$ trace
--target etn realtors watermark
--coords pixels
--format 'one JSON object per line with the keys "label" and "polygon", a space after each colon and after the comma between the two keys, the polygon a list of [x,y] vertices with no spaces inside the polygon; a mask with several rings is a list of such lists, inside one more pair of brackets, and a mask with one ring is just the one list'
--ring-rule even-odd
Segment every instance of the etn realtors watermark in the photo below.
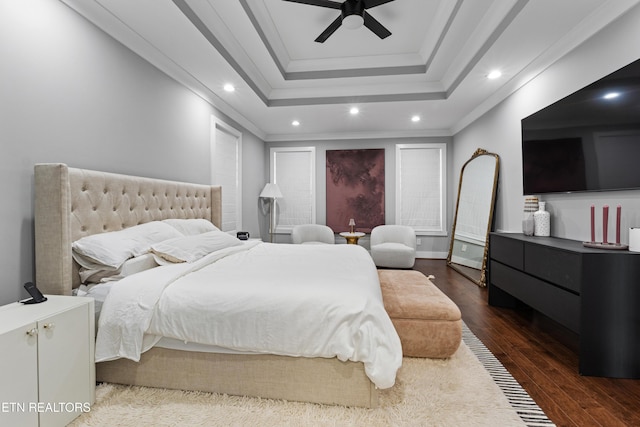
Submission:
{"label": "etn realtors watermark", "polygon": [[17,412],[24,413],[53,413],[86,412],[90,412],[91,408],[89,402],[0,402],[0,414],[5,413],[13,413]]}

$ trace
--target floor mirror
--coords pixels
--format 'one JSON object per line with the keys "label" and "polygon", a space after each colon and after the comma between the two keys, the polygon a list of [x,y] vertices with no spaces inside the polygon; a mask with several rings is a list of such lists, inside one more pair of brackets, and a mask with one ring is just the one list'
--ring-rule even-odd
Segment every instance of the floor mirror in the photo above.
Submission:
{"label": "floor mirror", "polygon": [[456,206],[447,261],[447,265],[454,269],[480,286],[486,286],[486,264],[488,252],[488,235],[491,230],[497,190],[499,169],[499,156],[479,148],[461,168]]}

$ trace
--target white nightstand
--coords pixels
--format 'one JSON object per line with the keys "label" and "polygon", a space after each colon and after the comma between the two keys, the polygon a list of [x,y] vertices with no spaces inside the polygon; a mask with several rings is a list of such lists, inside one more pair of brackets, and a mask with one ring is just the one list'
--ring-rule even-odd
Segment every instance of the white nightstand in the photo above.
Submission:
{"label": "white nightstand", "polygon": [[89,410],[95,399],[95,381],[94,342],[95,333],[94,302],[93,298],[47,295],[48,300],[42,303],[29,305],[14,303],[0,307],[0,404],[0,425],[31,426],[64,426],[82,413]]}

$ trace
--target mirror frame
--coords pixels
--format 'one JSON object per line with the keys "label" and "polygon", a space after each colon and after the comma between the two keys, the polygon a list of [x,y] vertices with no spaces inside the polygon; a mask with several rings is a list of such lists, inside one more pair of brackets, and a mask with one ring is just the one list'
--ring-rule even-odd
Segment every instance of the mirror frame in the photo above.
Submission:
{"label": "mirror frame", "polygon": [[[498,155],[487,151],[479,147],[467,162],[462,166],[459,179],[455,213],[451,232],[450,245],[447,258],[447,265],[478,285],[482,287],[486,286],[486,265],[488,256],[489,240],[489,234],[493,225],[493,216],[495,209],[498,183],[500,159]],[[469,163],[481,156],[491,156],[495,158],[495,166],[493,183],[493,187],[491,191],[491,200],[485,237],[485,242],[481,266],[479,273],[479,278],[471,274],[469,270],[476,270],[472,267],[467,267],[451,262],[454,244],[454,240],[458,215],[460,196],[465,169]]]}

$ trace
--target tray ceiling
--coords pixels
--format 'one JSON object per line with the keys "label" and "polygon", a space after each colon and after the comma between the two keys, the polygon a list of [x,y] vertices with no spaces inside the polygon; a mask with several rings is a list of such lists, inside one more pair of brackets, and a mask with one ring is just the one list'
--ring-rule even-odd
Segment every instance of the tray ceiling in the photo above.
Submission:
{"label": "tray ceiling", "polygon": [[[365,27],[351,30],[341,26],[324,44],[313,41],[339,14],[339,10],[277,0],[62,0],[100,28],[163,71],[204,98],[264,140],[289,140],[450,135],[461,129],[572,49],[632,7],[640,0],[396,0],[368,10],[371,15],[392,32],[391,36],[381,40]],[[502,77],[490,81],[486,76],[494,69],[502,70]],[[235,92],[225,92],[224,84],[233,84]],[[348,114],[352,106],[360,109],[357,115]]]}

